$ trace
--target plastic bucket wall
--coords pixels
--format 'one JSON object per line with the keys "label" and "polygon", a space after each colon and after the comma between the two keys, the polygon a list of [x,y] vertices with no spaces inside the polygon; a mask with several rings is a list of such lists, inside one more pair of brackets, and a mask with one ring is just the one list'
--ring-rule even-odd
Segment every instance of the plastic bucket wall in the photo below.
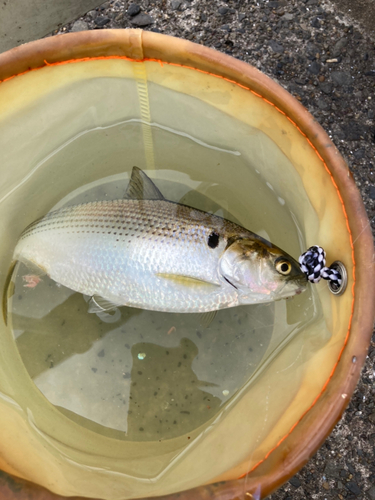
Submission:
{"label": "plastic bucket wall", "polygon": [[[250,66],[216,52],[188,42],[137,30],[106,31],[65,35],[25,45],[0,56],[0,126],[2,131],[1,204],[9,219],[0,221],[3,245],[1,257],[1,285],[3,289],[14,245],[23,227],[16,224],[19,208],[8,194],[16,191],[31,221],[47,211],[55,196],[53,189],[43,197],[44,206],[37,202],[45,185],[32,186],[33,197],[26,197],[34,171],[46,154],[92,126],[105,127],[122,120],[141,119],[145,154],[143,168],[157,168],[157,147],[147,124],[157,118],[158,123],[209,142],[241,148],[238,137],[250,130],[253,135],[242,155],[255,166],[260,164],[261,175],[286,201],[302,228],[300,246],[289,241],[287,230],[275,234],[275,243],[296,255],[313,243],[325,247],[328,261],[341,260],[347,268],[349,279],[347,290],[341,297],[332,296],[325,285],[316,290],[322,309],[322,321],[309,326],[272,359],[254,384],[244,388],[243,394],[208,432],[191,434],[197,439],[182,458],[171,459],[187,447],[180,438],[145,448],[139,443],[120,444],[77,428],[68,435],[65,431],[66,419],[49,405],[45,405],[22,365],[7,327],[2,323],[0,383],[1,398],[0,427],[9,431],[2,436],[0,446],[0,466],[7,473],[41,485],[58,494],[118,498],[171,494],[182,489],[196,488],[184,493],[184,498],[203,498],[210,494],[225,498],[234,498],[243,491],[258,492],[264,497],[298,470],[321,444],[341,415],[353,391],[365,358],[373,321],[374,285],[372,270],[372,237],[361,200],[347,167],[328,137],[307,111],[282,88]],[[239,197],[246,198],[251,190],[236,172],[218,172],[218,178],[223,184],[229,178],[237,187]],[[73,179],[70,189],[85,182],[85,171],[72,163],[64,166],[59,175]],[[238,129],[211,127],[220,113],[237,124]],[[18,390],[30,393],[26,411],[17,405]],[[160,107],[161,97],[166,90],[175,97],[170,108]],[[303,362],[288,373],[287,366],[302,353]],[[265,387],[269,388],[272,410],[265,411]],[[220,456],[219,466],[206,467],[211,456]],[[142,478],[128,482],[124,477],[141,471]],[[98,448],[105,457],[102,469],[97,466]],[[195,174],[204,178],[204,165],[197,165]],[[100,180],[104,172],[98,167],[91,174]],[[46,169],[46,183],[58,183],[58,177],[49,177]],[[25,482],[18,496],[26,494],[30,486]],[[280,389],[280,383],[287,387],[288,397]],[[182,120],[181,116],[190,112],[190,120]],[[257,425],[255,415],[263,415]],[[248,420],[255,423],[250,432]],[[37,111],[42,102],[44,113]],[[4,498],[8,490],[4,482]]]}

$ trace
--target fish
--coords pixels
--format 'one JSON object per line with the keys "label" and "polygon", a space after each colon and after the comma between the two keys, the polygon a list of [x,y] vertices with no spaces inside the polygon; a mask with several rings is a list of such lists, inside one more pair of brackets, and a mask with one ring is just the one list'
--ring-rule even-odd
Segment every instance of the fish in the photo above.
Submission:
{"label": "fish", "polygon": [[[131,177],[123,199],[88,202],[51,211],[28,226],[21,235],[14,251],[13,259],[37,269],[57,283],[91,298],[89,312],[107,311],[120,306],[127,306],[157,311],[181,313],[214,313],[218,310],[248,304],[266,303],[290,297],[300,293],[306,288],[307,281],[296,260],[285,252],[262,237],[231,221],[186,205],[167,200],[147,174],[137,167],[133,167]],[[26,278],[27,284],[38,283],[39,279]]]}

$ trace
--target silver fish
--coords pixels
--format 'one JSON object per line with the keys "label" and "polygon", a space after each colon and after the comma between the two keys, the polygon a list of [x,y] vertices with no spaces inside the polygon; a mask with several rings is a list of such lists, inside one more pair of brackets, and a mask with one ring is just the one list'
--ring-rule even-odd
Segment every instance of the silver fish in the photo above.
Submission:
{"label": "silver fish", "polygon": [[155,185],[143,171],[134,166],[124,199],[86,203],[53,211],[33,223],[24,230],[15,249],[14,260],[35,265],[56,282],[80,293],[94,297],[94,303],[102,310],[121,305],[167,312],[208,312],[240,305],[268,302],[292,296],[306,288],[306,278],[293,258],[266,240],[246,229],[223,218],[180,204],[166,200]]}

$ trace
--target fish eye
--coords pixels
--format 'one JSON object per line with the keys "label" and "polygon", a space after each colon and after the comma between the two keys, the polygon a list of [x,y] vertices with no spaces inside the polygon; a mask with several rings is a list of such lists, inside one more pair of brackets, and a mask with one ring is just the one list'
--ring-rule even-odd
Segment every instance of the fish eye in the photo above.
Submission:
{"label": "fish eye", "polygon": [[286,260],[283,259],[276,262],[276,269],[280,274],[284,275],[288,275],[291,271],[292,267],[291,263]]}
{"label": "fish eye", "polygon": [[213,232],[209,235],[207,243],[209,247],[213,249],[217,247],[219,243],[219,234],[215,233],[217,232]]}

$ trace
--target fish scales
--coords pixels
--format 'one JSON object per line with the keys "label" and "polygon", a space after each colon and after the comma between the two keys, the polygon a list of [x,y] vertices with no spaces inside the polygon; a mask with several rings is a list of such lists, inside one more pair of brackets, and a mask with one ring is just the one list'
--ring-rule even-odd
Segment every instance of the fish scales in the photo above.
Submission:
{"label": "fish scales", "polygon": [[49,213],[26,228],[17,243],[13,258],[36,266],[58,283],[83,294],[100,297],[113,305],[125,305],[153,310],[173,312],[207,312],[243,304],[266,302],[291,296],[304,290],[306,286],[306,278],[293,258],[274,245],[248,230],[227,220],[200,210],[166,200],[148,176],[135,166],[124,199],[111,201],[98,201],[63,208]]}
{"label": "fish scales", "polygon": [[[226,245],[227,238],[239,233],[238,226],[222,218],[186,206],[163,200],[116,200],[94,202],[66,208],[52,212],[28,227],[21,236],[16,256],[21,260],[30,261],[42,268],[53,279],[82,293],[90,295],[98,294],[116,302],[122,302],[138,307],[147,302],[149,309],[199,312],[226,307],[236,301],[235,289],[229,285],[222,289],[217,269],[217,262]],[[202,282],[185,284],[157,278],[156,274],[179,275],[193,278]],[[216,249],[211,249],[206,242],[213,231],[222,239]],[[187,300],[187,294],[191,295],[191,289],[195,289],[195,300]],[[253,233],[241,229],[240,235],[244,237]]]}

